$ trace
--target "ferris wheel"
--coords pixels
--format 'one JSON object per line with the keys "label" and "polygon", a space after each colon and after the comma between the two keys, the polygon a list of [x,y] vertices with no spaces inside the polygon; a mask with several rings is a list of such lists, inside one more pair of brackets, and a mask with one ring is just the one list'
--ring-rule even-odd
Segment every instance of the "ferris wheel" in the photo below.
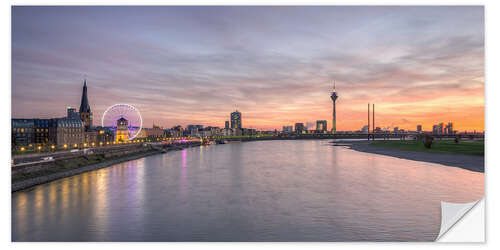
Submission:
{"label": "ferris wheel", "polygon": [[123,119],[127,120],[128,124],[128,132],[129,134],[128,139],[131,140],[138,136],[142,128],[142,118],[140,113],[138,109],[131,105],[127,104],[116,104],[111,106],[103,113],[102,120],[102,127],[108,127],[116,131],[119,119],[123,118]]}

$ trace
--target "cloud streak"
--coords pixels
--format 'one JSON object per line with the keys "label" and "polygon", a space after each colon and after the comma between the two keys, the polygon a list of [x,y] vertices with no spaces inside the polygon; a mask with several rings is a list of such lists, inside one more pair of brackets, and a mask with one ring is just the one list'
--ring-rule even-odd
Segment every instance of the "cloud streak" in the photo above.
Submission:
{"label": "cloud streak", "polygon": [[95,117],[99,117],[107,106],[122,102],[129,103],[141,109],[147,127],[155,123],[168,127],[176,125],[199,124],[222,126],[236,106],[243,114],[245,127],[272,129],[298,122],[331,119],[331,101],[328,94],[335,78],[339,95],[337,116],[339,130],[358,130],[366,123],[366,102],[377,103],[377,120],[381,127],[397,124],[404,128],[413,129],[420,123],[426,129],[440,121],[453,121],[459,130],[484,129],[484,20],[483,7],[114,7],[14,7],[12,14],[12,117],[45,117],[62,116],[66,105],[78,106],[82,79],[85,74],[89,85],[89,97]]}

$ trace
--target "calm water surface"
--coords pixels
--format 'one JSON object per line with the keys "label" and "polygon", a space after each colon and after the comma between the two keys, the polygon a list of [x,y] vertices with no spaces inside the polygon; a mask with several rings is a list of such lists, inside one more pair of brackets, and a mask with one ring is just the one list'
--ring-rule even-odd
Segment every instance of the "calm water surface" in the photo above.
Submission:
{"label": "calm water surface", "polygon": [[432,241],[437,237],[440,226],[440,201],[457,202],[471,202],[481,198],[484,192],[484,174],[457,168],[353,151],[342,147],[333,147],[325,140],[301,140],[297,141],[266,141],[239,143],[187,149],[149,157],[63,179],[12,194],[12,240],[17,241]]}

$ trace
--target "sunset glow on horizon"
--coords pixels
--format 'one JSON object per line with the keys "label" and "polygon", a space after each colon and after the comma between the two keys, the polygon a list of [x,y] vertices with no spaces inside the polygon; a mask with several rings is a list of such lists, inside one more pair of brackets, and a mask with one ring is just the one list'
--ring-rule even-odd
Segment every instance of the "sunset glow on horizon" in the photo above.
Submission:
{"label": "sunset glow on horizon", "polygon": [[67,106],[79,107],[83,78],[87,79],[89,100],[96,125],[108,106],[118,103],[130,103],[140,110],[146,128],[154,124],[168,128],[178,125],[198,124],[222,127],[234,109],[242,112],[242,127],[280,131],[282,126],[326,120],[330,130],[332,119],[332,103],[330,96],[335,80],[337,94],[337,131],[356,131],[367,125],[367,103],[375,103],[375,127],[415,130],[417,125],[430,132],[433,124],[453,122],[455,131],[484,131],[484,8],[479,6],[453,7],[172,7],[12,7],[12,118],[48,118],[65,116]]}

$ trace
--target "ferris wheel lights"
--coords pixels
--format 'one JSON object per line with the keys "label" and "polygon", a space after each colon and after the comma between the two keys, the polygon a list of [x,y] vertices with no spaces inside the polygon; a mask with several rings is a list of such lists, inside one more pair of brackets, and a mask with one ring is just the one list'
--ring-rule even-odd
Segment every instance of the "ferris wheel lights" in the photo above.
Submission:
{"label": "ferris wheel lights", "polygon": [[139,135],[142,129],[143,124],[142,117],[138,109],[131,105],[127,104],[116,104],[111,106],[103,113],[102,120],[102,126],[105,127],[117,128],[118,127],[117,123],[118,119],[123,118],[128,126],[128,134],[127,138],[123,138],[123,139],[132,141]]}

